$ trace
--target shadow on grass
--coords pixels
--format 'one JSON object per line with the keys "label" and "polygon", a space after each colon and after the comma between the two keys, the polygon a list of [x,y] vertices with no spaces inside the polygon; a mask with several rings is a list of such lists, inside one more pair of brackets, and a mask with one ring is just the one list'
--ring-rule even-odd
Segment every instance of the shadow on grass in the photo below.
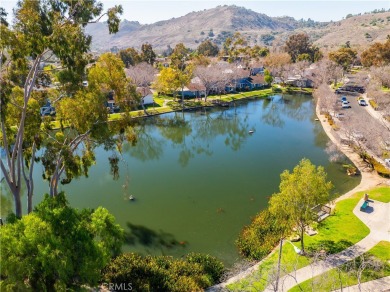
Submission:
{"label": "shadow on grass", "polygon": [[347,240],[334,241],[332,240],[321,240],[309,246],[308,249],[309,254],[312,254],[317,252],[324,251],[328,254],[333,254],[338,253],[344,250],[353,245],[353,243]]}
{"label": "shadow on grass", "polygon": [[125,244],[130,245],[135,245],[139,244],[147,247],[160,248],[164,248],[171,249],[177,247],[185,247],[188,243],[184,241],[178,242],[172,234],[161,231],[156,231],[141,225],[137,225],[127,222],[128,231],[125,231]]}

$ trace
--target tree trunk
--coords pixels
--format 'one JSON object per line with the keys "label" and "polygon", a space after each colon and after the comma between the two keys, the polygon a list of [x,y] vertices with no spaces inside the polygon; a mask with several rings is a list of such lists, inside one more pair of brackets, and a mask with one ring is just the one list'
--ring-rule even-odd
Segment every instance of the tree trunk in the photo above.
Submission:
{"label": "tree trunk", "polygon": [[305,228],[303,227],[301,228],[300,229],[300,238],[301,246],[302,254],[305,254],[304,245],[304,240],[303,238],[304,234],[304,230]]}
{"label": "tree trunk", "polygon": [[182,108],[184,111],[184,88],[183,86],[181,92],[182,92],[181,96],[182,94]]}
{"label": "tree trunk", "polygon": [[22,218],[22,207],[20,193],[20,187],[17,187],[13,190],[12,190],[14,198],[15,206],[15,214],[17,218]]}
{"label": "tree trunk", "polygon": [[281,264],[282,254],[283,238],[281,238],[280,241],[279,253],[278,262],[277,270],[276,281],[274,289],[275,292],[279,291],[278,290],[279,281],[280,275]]}
{"label": "tree trunk", "polygon": [[149,115],[146,110],[143,100],[141,101],[141,105],[146,116],[147,115],[148,116]]}

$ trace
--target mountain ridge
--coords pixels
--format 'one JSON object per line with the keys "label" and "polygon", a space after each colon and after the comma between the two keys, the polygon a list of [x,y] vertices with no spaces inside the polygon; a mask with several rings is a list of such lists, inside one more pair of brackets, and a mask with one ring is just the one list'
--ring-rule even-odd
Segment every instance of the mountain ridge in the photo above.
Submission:
{"label": "mountain ridge", "polygon": [[[390,31],[390,11],[377,14],[367,14],[359,16],[354,16],[347,19],[335,22],[317,22],[310,19],[306,20],[296,20],[290,16],[272,17],[251,10],[246,8],[233,5],[226,5],[200,11],[194,11],[180,17],[164,20],[151,24],[142,24],[136,21],[122,20],[118,34],[109,36],[107,26],[103,23],[90,24],[86,27],[85,32],[93,37],[92,50],[106,51],[113,47],[121,48],[134,47],[139,49],[143,43],[150,43],[157,52],[162,52],[169,44],[172,48],[178,43],[182,42],[188,47],[194,49],[204,40],[209,39],[221,46],[227,37],[239,32],[247,39],[249,44],[270,45],[280,45],[287,39],[288,35],[298,32],[307,32],[320,47],[339,46],[350,39],[358,41],[359,45],[367,45],[372,41],[385,39],[386,32]],[[368,33],[371,38],[367,37]]]}

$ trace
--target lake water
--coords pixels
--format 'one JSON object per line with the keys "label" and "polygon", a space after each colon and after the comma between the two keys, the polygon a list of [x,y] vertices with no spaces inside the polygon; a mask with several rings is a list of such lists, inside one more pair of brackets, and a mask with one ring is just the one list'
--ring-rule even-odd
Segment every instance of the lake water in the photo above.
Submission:
{"label": "lake water", "polygon": [[[309,158],[315,165],[323,165],[335,187],[334,193],[343,193],[358,184],[361,179],[348,177],[340,164],[331,164],[324,149],[328,140],[319,122],[315,121],[314,103],[310,96],[284,95],[284,99],[277,95],[271,100],[244,101],[228,109],[166,114],[160,117],[147,119],[137,130],[139,137],[135,147],[125,143],[120,160],[120,176],[118,180],[113,180],[107,158],[114,152],[98,148],[96,165],[90,168],[89,178],[81,178],[59,188],[67,192],[70,203],[75,207],[106,207],[129,234],[124,250],[153,254],[165,254],[181,256],[191,251],[208,253],[218,257],[229,265],[239,257],[234,242],[243,226],[250,223],[251,217],[267,206],[269,196],[278,190],[281,172],[286,169],[291,170],[303,158]],[[48,191],[47,183],[41,180],[41,166],[37,164],[35,173],[36,181],[35,194],[41,194]],[[2,185],[2,215],[11,208],[11,198]],[[36,195],[33,200],[37,203],[42,199],[42,195]],[[137,199],[128,201],[131,194]]]}

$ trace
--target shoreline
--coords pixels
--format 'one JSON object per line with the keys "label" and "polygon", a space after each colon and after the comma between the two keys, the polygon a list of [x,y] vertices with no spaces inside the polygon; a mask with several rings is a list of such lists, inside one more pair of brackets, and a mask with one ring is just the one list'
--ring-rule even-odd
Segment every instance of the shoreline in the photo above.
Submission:
{"label": "shoreline", "polygon": [[349,146],[343,145],[337,140],[333,134],[333,129],[327,122],[325,115],[321,115],[318,104],[317,102],[316,109],[316,115],[324,131],[332,142],[336,145],[341,152],[350,159],[353,164],[357,167],[360,173],[361,179],[360,183],[356,187],[344,194],[335,199],[335,202],[345,199],[357,192],[362,191],[376,187],[381,185],[390,186],[390,180],[382,177],[377,174],[375,170],[368,168],[357,153],[353,151]]}
{"label": "shoreline", "polygon": [[[333,201],[332,208],[333,208],[336,202],[347,198],[360,191],[364,191],[369,189],[383,185],[384,186],[390,186],[390,179],[387,179],[380,176],[373,170],[368,168],[364,163],[358,154],[353,151],[350,147],[341,144],[335,137],[332,132],[333,130],[331,126],[327,122],[325,115],[321,115],[318,104],[317,102],[316,109],[316,115],[324,131],[328,137],[338,148],[344,155],[348,157],[351,161],[359,170],[361,176],[361,180],[359,184],[351,190],[340,196]],[[207,288],[206,291],[211,292],[216,292],[235,282],[239,281],[248,276],[253,272],[257,270],[258,268],[278,247],[277,245],[272,252],[264,258],[246,270],[216,285]]]}

